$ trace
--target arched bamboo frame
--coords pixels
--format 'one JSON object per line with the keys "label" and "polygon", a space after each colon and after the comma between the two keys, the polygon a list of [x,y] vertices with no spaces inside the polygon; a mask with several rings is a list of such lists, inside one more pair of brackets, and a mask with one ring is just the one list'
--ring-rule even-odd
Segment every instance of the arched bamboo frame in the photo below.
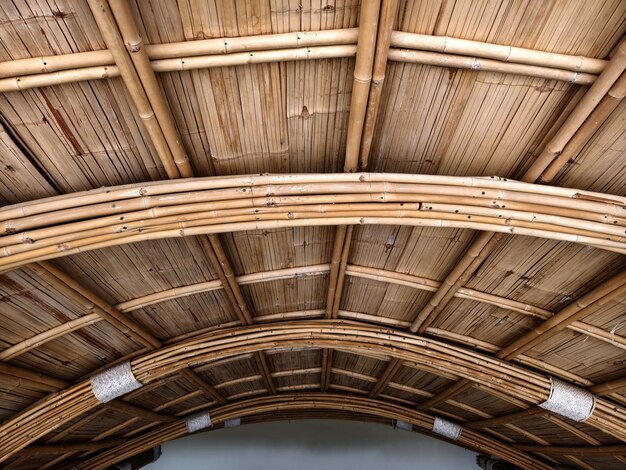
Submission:
{"label": "arched bamboo frame", "polygon": [[65,256],[83,251],[146,240],[234,231],[299,226],[357,224],[382,224],[466,228],[532,236],[582,243],[622,253],[626,252],[626,198],[572,189],[536,185],[496,178],[364,173],[344,173],[196,178],[104,188],[8,206],[0,210],[0,232],[7,234],[0,239],[0,270],[10,270],[28,263]]}
{"label": "arched bamboo frame", "polygon": [[[253,417],[262,413],[322,411],[365,415],[390,420],[395,419],[410,422],[422,432],[429,432],[432,428],[433,416],[404,407],[369,398],[350,396],[348,402],[345,395],[326,393],[287,394],[251,399],[227,405],[211,410],[211,420],[218,425],[228,419]],[[80,469],[98,470],[120,461],[155,445],[182,437],[187,435],[184,419],[156,429],[109,450],[77,466]],[[461,432],[458,444],[477,451],[497,455],[525,468],[540,469],[549,469],[549,465],[510,446],[470,429]]]}
{"label": "arched bamboo frame", "polygon": [[[305,347],[337,348],[377,353],[447,371],[481,385],[530,404],[537,404],[546,400],[550,391],[550,377],[456,346],[452,346],[435,340],[359,323],[330,320],[303,321],[228,329],[204,335],[144,354],[131,360],[131,365],[134,375],[141,383],[146,384],[172,374],[186,367],[198,365],[244,353],[283,347]],[[84,380],[61,391],[50,395],[6,422],[0,429],[0,462],[69,420],[96,407],[99,403],[93,394],[89,380]],[[622,440],[626,440],[626,410],[597,396],[595,410],[586,423]]]}

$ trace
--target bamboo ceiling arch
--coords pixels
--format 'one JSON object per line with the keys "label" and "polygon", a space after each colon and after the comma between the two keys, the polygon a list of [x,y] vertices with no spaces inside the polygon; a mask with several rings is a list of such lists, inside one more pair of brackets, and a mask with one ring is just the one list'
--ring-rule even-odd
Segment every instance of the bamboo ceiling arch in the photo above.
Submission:
{"label": "bamboo ceiling arch", "polygon": [[[409,422],[423,431],[431,431],[433,419],[431,415],[404,407],[390,404],[380,400],[351,396],[348,403],[343,395],[324,393],[309,394],[301,393],[251,399],[227,405],[211,410],[211,418],[217,425],[228,419],[250,417],[264,412],[321,410],[336,411],[347,413],[358,413],[393,420],[400,420]],[[167,424],[105,452],[78,465],[79,469],[99,470],[159,444],[185,436],[187,432],[184,419]],[[524,468],[549,469],[551,466],[518,450],[513,447],[470,429],[465,429],[461,434],[457,445],[466,446],[476,451],[495,455],[504,458]]]}
{"label": "bamboo ceiling arch", "polygon": [[[253,352],[282,346],[291,347],[299,345],[385,352],[392,357],[420,363],[425,362],[450,371],[464,378],[533,404],[544,402],[550,394],[550,378],[472,351],[425,338],[359,323],[323,320],[244,327],[215,332],[136,357],[131,362],[133,373],[139,382],[146,384],[186,367],[246,352]],[[59,392],[54,393],[8,421],[0,429],[0,462],[70,419],[95,407],[99,403],[93,394],[89,380],[85,380]],[[597,396],[595,409],[586,423],[621,439],[626,438],[626,410]]]}
{"label": "bamboo ceiling arch", "polygon": [[362,224],[386,224],[468,228],[549,238],[588,244],[622,253],[626,252],[626,198],[584,191],[509,181],[505,179],[373,173],[313,174],[199,178],[105,188],[9,206],[0,210],[0,230],[7,235],[0,240],[3,255],[0,259],[0,270],[10,270],[30,262],[49,259],[95,249],[145,240],[253,229],[319,225]]}

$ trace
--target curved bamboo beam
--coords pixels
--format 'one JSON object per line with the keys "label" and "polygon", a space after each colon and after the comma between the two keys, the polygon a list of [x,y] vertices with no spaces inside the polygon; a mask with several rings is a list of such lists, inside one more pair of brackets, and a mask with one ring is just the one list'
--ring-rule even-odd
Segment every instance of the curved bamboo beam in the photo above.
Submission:
{"label": "curved bamboo beam", "polygon": [[[407,408],[368,398],[352,397],[349,404],[345,402],[345,395],[317,394],[295,394],[253,399],[215,409],[211,413],[212,420],[218,425],[228,419],[254,416],[262,413],[304,411],[314,410],[335,411],[367,415],[387,419],[397,419],[409,422],[423,431],[429,432],[432,428],[433,417]],[[104,468],[141,451],[147,446],[163,443],[187,434],[184,421],[161,427],[78,465],[79,469],[95,470]],[[476,450],[486,451],[527,468],[548,469],[550,466],[517,450],[510,446],[471,430],[461,432],[458,443]]]}
{"label": "curved bamboo beam", "polygon": [[[142,383],[146,384],[177,372],[191,364],[199,365],[243,353],[255,353],[267,349],[285,347],[335,347],[376,352],[411,362],[424,363],[473,381],[489,390],[493,389],[530,404],[535,404],[545,401],[549,395],[550,381],[548,377],[490,357],[437,341],[362,324],[342,321],[322,320],[243,327],[207,334],[131,359],[134,376]],[[59,392],[52,394],[6,422],[0,429],[0,462],[37,439],[76,416],[88,411],[98,405],[87,379]],[[620,439],[626,439],[626,410],[597,397],[595,410],[586,423]]]}
{"label": "curved bamboo beam", "polygon": [[[626,198],[576,190],[527,184],[493,178],[468,178],[419,175],[363,174],[303,175],[189,179],[177,182],[125,186],[49,198],[40,201],[9,206],[0,210],[0,229],[8,234],[0,239],[4,256],[0,257],[0,268],[6,271],[33,261],[53,258],[86,250],[150,239],[270,227],[315,225],[372,224],[380,223],[406,225],[449,226],[493,230],[500,233],[514,233],[584,243],[619,251],[626,251],[625,213]],[[508,208],[509,200],[519,209]],[[344,199],[362,202],[343,203]]]}

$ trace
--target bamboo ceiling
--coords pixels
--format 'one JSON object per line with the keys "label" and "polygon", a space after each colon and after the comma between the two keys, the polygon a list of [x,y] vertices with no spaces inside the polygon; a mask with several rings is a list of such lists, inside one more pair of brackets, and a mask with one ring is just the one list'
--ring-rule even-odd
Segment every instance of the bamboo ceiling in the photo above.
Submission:
{"label": "bamboo ceiling", "polygon": [[[521,468],[626,468],[626,103],[626,3],[620,0],[549,2],[537,0],[426,1],[380,0],[294,1],[18,0],[0,3],[0,463],[6,469],[105,468],[187,434],[186,418],[208,409],[214,429],[259,421],[319,417],[395,423],[510,462]],[[103,404],[89,379],[125,361],[140,387]],[[580,421],[547,406],[560,383],[593,400],[592,410]],[[441,418],[463,426],[456,440],[436,434]]]}

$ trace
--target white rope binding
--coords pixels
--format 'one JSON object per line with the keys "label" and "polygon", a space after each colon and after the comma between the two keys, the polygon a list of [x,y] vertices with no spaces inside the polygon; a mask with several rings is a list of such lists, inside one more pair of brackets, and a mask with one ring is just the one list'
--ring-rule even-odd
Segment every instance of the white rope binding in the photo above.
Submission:
{"label": "white rope binding", "polygon": [[437,417],[435,417],[433,426],[432,431],[437,434],[441,435],[448,438],[452,440],[457,440],[461,434],[463,427],[462,425],[453,422]]}
{"label": "white rope binding", "polygon": [[143,385],[134,377],[129,360],[95,375],[90,378],[91,385],[93,394],[99,402],[105,403],[141,387]]}
{"label": "white rope binding", "polygon": [[402,420],[392,420],[392,425],[394,429],[398,429],[406,431],[412,431],[414,426],[410,423]]}
{"label": "white rope binding", "polygon": [[595,396],[588,391],[555,378],[551,377],[551,389],[550,394],[547,400],[538,406],[559,415],[573,420],[579,422],[584,422],[590,417],[595,408]]}
{"label": "white rope binding", "polygon": [[192,415],[186,418],[186,426],[188,433],[192,433],[197,431],[211,427],[212,425],[209,411],[203,411]]}
{"label": "white rope binding", "polygon": [[224,421],[224,428],[232,428],[240,426],[241,422],[241,418],[232,418],[234,419],[229,419]]}

